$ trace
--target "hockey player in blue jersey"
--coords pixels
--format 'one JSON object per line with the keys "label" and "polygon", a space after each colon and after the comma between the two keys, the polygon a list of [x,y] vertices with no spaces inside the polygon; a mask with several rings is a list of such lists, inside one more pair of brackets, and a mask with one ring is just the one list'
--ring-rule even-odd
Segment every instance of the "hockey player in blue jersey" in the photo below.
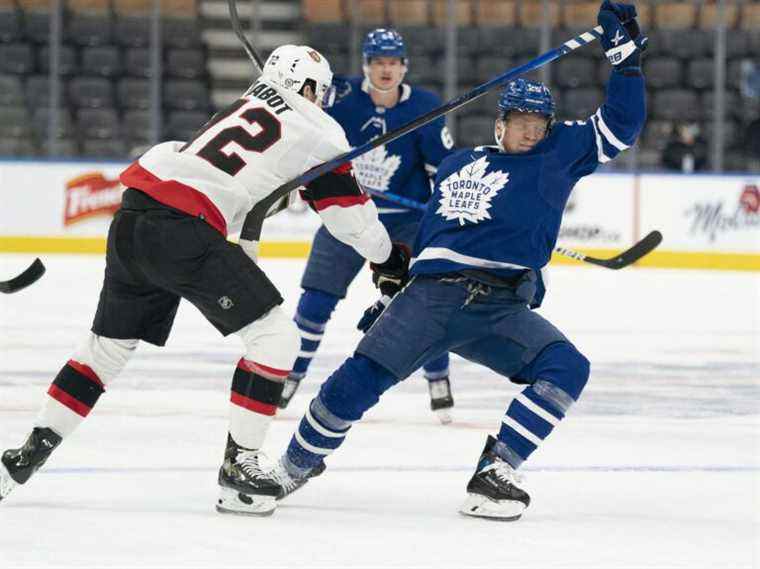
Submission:
{"label": "hockey player in blue jersey", "polygon": [[[448,350],[526,386],[509,404],[496,436],[489,436],[467,488],[467,497],[459,511],[466,515],[506,520],[517,520],[531,501],[516,471],[561,421],[580,396],[589,377],[590,363],[560,331],[528,307],[541,302],[537,295],[537,275],[548,262],[558,235],[563,209],[576,182],[635,142],[646,116],[644,80],[640,68],[640,53],[646,39],[639,33],[634,6],[604,1],[597,17],[604,30],[601,43],[613,67],[604,104],[588,120],[553,124],[554,104],[549,90],[541,83],[519,79],[508,84],[501,94],[495,126],[496,145],[458,151],[440,163],[435,188],[417,235],[407,285],[403,273],[373,269],[375,280],[386,295],[399,290],[384,313],[369,328],[353,355],[324,383],[309,407],[276,469],[284,496],[324,470],[324,458],[342,444],[350,428],[391,387],[407,377],[418,365]],[[376,316],[374,307],[365,314],[365,326]]]}
{"label": "hockey player in blue jersey", "polygon": [[[441,102],[437,96],[427,91],[411,87],[403,81],[408,62],[404,40],[395,30],[377,29],[368,34],[363,44],[364,76],[349,79],[338,85],[339,101],[326,111],[345,129],[350,145],[356,147],[386,133],[439,106]],[[286,383],[280,405],[286,407],[304,376],[319,346],[331,314],[364,264],[364,259],[321,227],[316,234],[302,281],[303,291],[295,318],[301,334],[301,350]],[[354,173],[361,185],[376,193],[386,191],[425,203],[431,195],[431,180],[440,162],[452,149],[453,143],[443,117],[415,132],[367,153],[353,161]],[[444,423],[451,420],[450,409],[453,405],[449,381],[448,353],[444,353],[424,364],[424,374],[428,382],[432,408]],[[380,216],[393,241],[411,245],[422,214],[375,196]]]}

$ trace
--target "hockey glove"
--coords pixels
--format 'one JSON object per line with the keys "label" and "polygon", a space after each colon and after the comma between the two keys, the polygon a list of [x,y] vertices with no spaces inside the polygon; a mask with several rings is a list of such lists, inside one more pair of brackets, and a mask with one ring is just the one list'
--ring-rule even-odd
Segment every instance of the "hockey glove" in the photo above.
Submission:
{"label": "hockey glove", "polygon": [[366,310],[357,324],[357,329],[365,334],[391,302],[392,298],[384,294],[378,301]]}
{"label": "hockey glove", "polygon": [[381,264],[371,263],[370,268],[373,274],[373,282],[382,294],[391,298],[408,282],[408,272],[411,255],[411,251],[405,244],[394,242],[392,248],[389,258]]}
{"label": "hockey glove", "polygon": [[641,53],[646,47],[647,38],[641,34],[636,18],[636,11],[635,6],[621,3],[615,3],[608,0],[604,0],[600,7],[598,15],[598,23],[603,27],[603,34],[600,40],[606,55],[611,64],[619,71],[634,70],[639,70]]}

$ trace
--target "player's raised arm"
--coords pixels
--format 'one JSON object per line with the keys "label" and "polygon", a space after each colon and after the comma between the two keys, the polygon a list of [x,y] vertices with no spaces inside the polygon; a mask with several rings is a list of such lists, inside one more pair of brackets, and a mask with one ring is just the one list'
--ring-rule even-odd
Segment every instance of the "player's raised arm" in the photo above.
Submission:
{"label": "player's raised arm", "polygon": [[598,20],[604,31],[600,42],[612,67],[606,90],[606,98],[601,107],[585,121],[568,121],[556,127],[557,147],[564,163],[557,167],[570,168],[570,173],[578,177],[590,174],[601,164],[608,162],[634,143],[643,126],[646,117],[645,86],[640,64],[641,55],[648,39],[640,33],[636,17],[635,6],[616,3],[605,0],[599,9]]}

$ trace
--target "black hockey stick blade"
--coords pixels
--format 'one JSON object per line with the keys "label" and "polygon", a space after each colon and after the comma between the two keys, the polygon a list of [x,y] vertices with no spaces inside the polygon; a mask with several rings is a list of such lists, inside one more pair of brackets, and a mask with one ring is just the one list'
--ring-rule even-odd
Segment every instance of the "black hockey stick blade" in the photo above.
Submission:
{"label": "black hockey stick blade", "polygon": [[16,277],[6,281],[0,281],[0,292],[7,294],[11,294],[19,291],[36,282],[45,272],[45,266],[38,257],[28,268]]}
{"label": "black hockey stick blade", "polygon": [[585,256],[582,260],[589,263],[616,270],[629,266],[642,258],[651,252],[661,243],[663,236],[659,231],[656,230],[651,232],[630,248],[616,256],[609,259],[601,259]]}

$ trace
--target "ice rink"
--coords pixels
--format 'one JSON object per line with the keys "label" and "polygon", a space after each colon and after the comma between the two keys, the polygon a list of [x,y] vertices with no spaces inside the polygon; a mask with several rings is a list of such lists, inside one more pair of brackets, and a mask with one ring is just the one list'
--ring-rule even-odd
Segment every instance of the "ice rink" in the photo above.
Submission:
{"label": "ice rink", "polygon": [[[581,401],[523,468],[533,503],[518,523],[500,523],[462,517],[456,512],[487,434],[496,432],[509,399],[520,389],[488,370],[455,358],[451,364],[456,423],[442,427],[429,411],[426,383],[417,374],[386,395],[328,462],[328,471],[282,504],[272,518],[223,517],[215,512],[216,474],[224,449],[230,380],[241,351],[237,338],[222,339],[192,306],[183,303],[166,349],[144,345],[83,426],[53,455],[47,467],[0,506],[0,567],[333,567],[644,568],[760,568],[760,280],[755,273],[630,269],[620,271],[562,266],[551,268],[550,294],[541,312],[559,326],[592,361],[592,375]],[[90,326],[102,278],[103,262],[98,256],[45,256],[48,272],[39,283],[20,293],[0,297],[0,449],[17,446],[25,438],[48,385]],[[318,384],[352,351],[359,337],[353,326],[362,309],[376,298],[367,274],[362,274],[330,325],[308,380],[288,409],[275,420],[266,447],[271,457],[279,456]],[[261,263],[283,292],[289,312],[296,306],[303,260],[265,260]],[[4,255],[0,257],[0,278],[10,278],[31,262],[32,256]]]}

